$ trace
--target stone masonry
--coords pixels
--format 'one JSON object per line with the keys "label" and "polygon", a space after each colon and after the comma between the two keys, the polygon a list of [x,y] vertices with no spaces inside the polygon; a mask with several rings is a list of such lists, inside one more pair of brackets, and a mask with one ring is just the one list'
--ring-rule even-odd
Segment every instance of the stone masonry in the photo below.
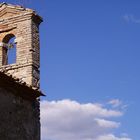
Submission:
{"label": "stone masonry", "polygon": [[40,130],[39,113],[39,109],[37,113],[37,110],[35,109],[38,109],[38,104],[36,100],[26,100],[13,94],[11,94],[11,91],[8,91],[2,88],[0,88],[0,108],[1,112],[0,117],[1,121],[0,122],[0,139],[3,140],[40,140]]}
{"label": "stone masonry", "polygon": [[39,97],[43,95],[40,91],[34,89],[24,84],[19,82],[18,79],[14,79],[13,77],[0,72],[0,140],[40,140],[40,112]]}
{"label": "stone masonry", "polygon": [[[39,72],[40,64],[40,54],[39,33],[39,25],[42,21],[42,19],[38,14],[37,16],[36,12],[30,9],[24,8],[20,6],[11,5],[6,3],[2,3],[1,5],[0,3],[0,42],[1,46],[0,47],[0,71],[4,71],[11,74],[16,77],[24,81],[28,84],[34,87],[39,88],[40,70]],[[7,51],[5,49],[2,45],[4,43],[8,43],[9,41],[12,37],[16,37],[16,63],[14,64],[7,65],[6,54]]]}
{"label": "stone masonry", "polygon": [[[24,8],[20,6],[17,6],[5,3],[1,3],[0,6],[0,140],[40,140],[40,101],[39,103],[40,96],[44,96],[43,95],[40,90],[39,82],[40,78],[40,53],[39,32],[39,26],[42,21],[42,19],[36,12],[31,9]],[[8,56],[8,46],[9,41],[15,36],[16,52],[16,62],[13,64],[8,64],[7,58]]]}

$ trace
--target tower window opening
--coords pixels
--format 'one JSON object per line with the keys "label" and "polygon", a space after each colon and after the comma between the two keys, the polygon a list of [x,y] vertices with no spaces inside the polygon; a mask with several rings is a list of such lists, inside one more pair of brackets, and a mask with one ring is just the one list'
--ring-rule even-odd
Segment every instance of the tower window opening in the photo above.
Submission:
{"label": "tower window opening", "polygon": [[7,34],[3,40],[3,65],[7,65],[16,63],[16,45],[15,41],[16,37],[12,34],[8,35]]}

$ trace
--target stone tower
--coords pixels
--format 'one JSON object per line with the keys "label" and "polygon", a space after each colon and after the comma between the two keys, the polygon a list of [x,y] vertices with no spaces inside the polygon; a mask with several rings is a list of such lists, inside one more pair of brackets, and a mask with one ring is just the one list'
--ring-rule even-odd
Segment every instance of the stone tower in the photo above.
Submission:
{"label": "stone tower", "polygon": [[[40,106],[39,97],[43,95],[39,89],[40,72],[39,67],[40,69],[40,59],[39,30],[39,26],[43,19],[38,15],[33,10],[5,3],[1,3],[0,6],[0,140],[40,140]],[[14,49],[15,53],[15,56],[10,57],[9,52]],[[9,59],[13,59],[11,58],[15,57],[15,63],[9,63]],[[12,40],[14,37],[14,41]]]}
{"label": "stone tower", "polygon": [[[20,6],[11,5],[6,3],[2,3],[1,5],[0,3],[0,71],[4,71],[11,74],[15,77],[20,79],[21,80],[34,87],[39,88],[39,80],[40,74],[39,70],[40,66],[40,56],[39,35],[39,25],[42,21],[42,19],[38,14],[37,16],[36,12],[30,9],[24,8]],[[12,64],[8,64],[8,47],[11,47],[9,42],[11,38],[12,38],[15,37],[14,46],[16,50],[16,57],[15,55],[16,61]]]}

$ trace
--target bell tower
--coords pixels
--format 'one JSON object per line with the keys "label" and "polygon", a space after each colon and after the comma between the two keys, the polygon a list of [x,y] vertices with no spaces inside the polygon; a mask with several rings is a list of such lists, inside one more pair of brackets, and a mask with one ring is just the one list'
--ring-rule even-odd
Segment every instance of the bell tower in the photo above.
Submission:
{"label": "bell tower", "polygon": [[[29,85],[36,88],[39,88],[40,72],[40,53],[39,32],[39,26],[42,21],[42,18],[34,11],[30,9],[19,6],[11,5],[6,3],[2,3],[1,5],[0,3],[0,71],[11,74],[13,76],[20,79],[20,80],[25,82]],[[13,52],[14,56],[10,56],[10,52],[14,51]],[[13,59],[15,60],[11,62],[11,63],[9,62]]]}

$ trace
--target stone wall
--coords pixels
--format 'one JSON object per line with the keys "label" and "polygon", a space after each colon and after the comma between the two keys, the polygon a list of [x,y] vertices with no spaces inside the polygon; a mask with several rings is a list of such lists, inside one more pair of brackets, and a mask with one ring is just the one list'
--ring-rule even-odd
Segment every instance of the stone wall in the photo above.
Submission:
{"label": "stone wall", "polygon": [[[41,17],[36,14],[33,10],[25,8],[18,6],[10,5],[3,2],[0,6],[0,71],[2,71],[0,76],[0,140],[40,140],[40,104],[37,98],[44,94],[42,94],[37,92],[39,88],[40,70],[39,72],[40,64],[40,55],[39,32],[39,26],[42,21]],[[3,45],[7,44],[12,37],[15,37],[16,47],[16,63],[12,64],[7,64],[7,52],[8,48]]]}
{"label": "stone wall", "polygon": [[40,128],[39,107],[39,103],[36,99],[30,100],[25,99],[15,95],[15,94],[19,94],[14,91],[8,91],[0,87],[0,140],[40,140]]}
{"label": "stone wall", "polygon": [[[39,34],[39,25],[42,21],[42,19],[32,10],[20,8],[20,7],[4,5],[0,8],[0,16],[2,16],[2,20],[0,20],[0,42],[8,43],[8,41],[11,37],[15,36],[16,38],[16,64],[8,65],[4,62],[8,61],[6,60],[6,56],[4,52],[2,47],[0,47],[0,70],[4,70],[5,69],[8,71],[5,71],[14,75],[14,76],[18,78],[22,78],[26,83],[32,86],[39,88],[40,84],[39,85],[40,73],[39,69],[40,67],[40,53]],[[5,6],[5,10],[4,7],[4,6]]]}

